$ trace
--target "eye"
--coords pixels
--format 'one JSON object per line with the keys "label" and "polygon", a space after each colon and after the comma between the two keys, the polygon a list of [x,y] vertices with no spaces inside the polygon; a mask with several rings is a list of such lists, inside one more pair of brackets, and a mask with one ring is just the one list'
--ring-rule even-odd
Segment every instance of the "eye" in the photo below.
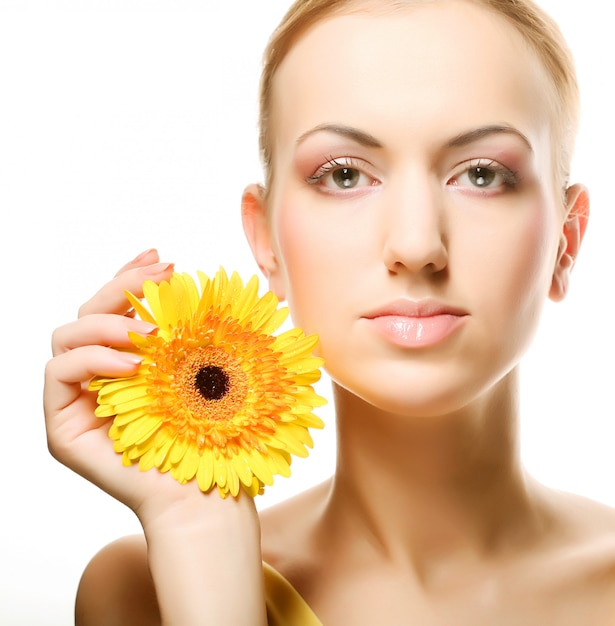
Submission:
{"label": "eye", "polygon": [[331,180],[334,185],[340,188],[346,189],[353,188],[359,184],[361,180],[361,173],[358,169],[343,167],[345,168],[336,169],[331,172]]}
{"label": "eye", "polygon": [[518,185],[519,180],[515,172],[493,160],[481,159],[477,159],[467,163],[463,163],[459,166],[458,173],[449,179],[448,184],[458,187],[470,190],[501,191],[512,189]]}
{"label": "eye", "polygon": [[493,169],[478,166],[467,170],[467,177],[472,184],[478,187],[488,187],[491,185],[498,175]]}
{"label": "eye", "polygon": [[343,192],[370,186],[378,185],[378,181],[364,170],[368,168],[356,163],[353,159],[331,159],[321,166],[311,175],[306,179],[309,184],[319,186],[324,192]]}

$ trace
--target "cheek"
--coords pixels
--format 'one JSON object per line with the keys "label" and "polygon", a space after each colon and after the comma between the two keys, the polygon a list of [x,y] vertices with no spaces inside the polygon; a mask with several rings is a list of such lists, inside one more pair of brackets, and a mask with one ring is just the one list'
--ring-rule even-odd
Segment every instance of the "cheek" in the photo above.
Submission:
{"label": "cheek", "polygon": [[278,207],[275,233],[277,252],[285,283],[284,288],[294,323],[300,326],[307,332],[315,332],[315,316],[319,310],[325,309],[329,306],[332,295],[330,287],[332,275],[338,268],[335,242],[333,233],[320,225],[319,220],[305,209],[306,207],[293,203],[282,201]]}
{"label": "cheek", "polygon": [[523,289],[527,289],[530,296],[533,292],[542,299],[546,299],[552,276],[558,240],[554,216],[555,210],[550,210],[537,203],[536,206],[530,208],[530,214],[527,220],[523,223],[517,238],[518,242],[517,248],[512,256],[518,262],[519,286]]}
{"label": "cheek", "polygon": [[498,284],[503,288],[520,290],[525,292],[539,290],[546,296],[546,291],[550,282],[558,240],[557,231],[556,208],[543,194],[537,194],[533,197],[523,199],[509,206],[502,206],[493,214],[481,214],[463,226],[471,230],[462,237],[464,249],[456,256],[462,262],[465,258],[472,260],[477,279],[490,277],[492,287],[497,288]]}
{"label": "cheek", "polygon": [[522,207],[522,215],[516,215],[517,219],[510,221],[502,231],[500,237],[494,237],[492,244],[492,256],[494,263],[483,263],[484,270],[490,272],[489,282],[492,286],[490,297],[496,314],[494,323],[506,328],[498,327],[497,331],[506,333],[512,339],[521,345],[526,343],[522,336],[531,337],[537,325],[550,288],[557,245],[555,210],[549,203],[537,201]]}

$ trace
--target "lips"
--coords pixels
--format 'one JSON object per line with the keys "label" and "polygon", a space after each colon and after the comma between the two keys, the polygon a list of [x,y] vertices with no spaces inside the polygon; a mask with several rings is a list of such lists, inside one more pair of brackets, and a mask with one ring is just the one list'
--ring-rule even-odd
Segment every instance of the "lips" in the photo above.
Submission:
{"label": "lips", "polygon": [[399,299],[362,316],[367,319],[385,316],[395,316],[419,318],[443,315],[465,316],[468,313],[462,309],[448,305],[432,299],[428,299],[417,301],[406,299]]}
{"label": "lips", "polygon": [[458,331],[466,322],[468,315],[467,311],[433,300],[426,300],[416,301],[400,299],[366,314],[363,318],[371,329],[387,341],[398,346],[408,348],[423,348],[433,346],[443,342]]}

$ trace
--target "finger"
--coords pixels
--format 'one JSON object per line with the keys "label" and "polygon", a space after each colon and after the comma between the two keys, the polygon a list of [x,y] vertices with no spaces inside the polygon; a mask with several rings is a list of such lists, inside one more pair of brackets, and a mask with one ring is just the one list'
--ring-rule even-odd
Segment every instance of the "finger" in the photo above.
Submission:
{"label": "finger", "polygon": [[74,402],[83,392],[82,385],[90,380],[95,376],[116,377],[130,376],[136,372],[142,359],[138,356],[130,353],[119,352],[111,348],[100,346],[89,346],[67,351],[49,361],[45,369],[45,381],[43,397],[43,401],[46,418],[49,419]]}
{"label": "finger", "polygon": [[129,338],[129,331],[145,336],[155,331],[157,327],[151,323],[121,315],[107,314],[91,314],[57,328],[52,335],[52,352],[54,356],[73,349],[89,345],[96,345],[111,346],[117,348],[128,348],[134,346]]}
{"label": "finger", "polygon": [[147,279],[158,283],[171,277],[175,266],[171,263],[156,263],[154,264],[125,270],[101,288],[92,298],[82,305],[79,311],[79,317],[97,313],[110,313],[123,315],[129,312],[131,307],[125,295],[125,291],[129,291],[139,298],[143,296],[142,285]]}
{"label": "finger", "polygon": [[120,268],[116,274],[117,276],[128,270],[154,264],[160,261],[158,253],[156,249],[152,248],[144,251],[132,260]]}

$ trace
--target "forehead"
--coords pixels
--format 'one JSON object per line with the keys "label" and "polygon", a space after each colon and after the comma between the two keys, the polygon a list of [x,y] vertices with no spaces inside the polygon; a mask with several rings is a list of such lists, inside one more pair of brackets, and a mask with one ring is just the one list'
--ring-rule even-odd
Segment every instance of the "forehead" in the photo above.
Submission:
{"label": "forehead", "polygon": [[283,142],[323,123],[340,122],[365,128],[377,136],[380,128],[385,135],[394,126],[397,139],[413,140],[423,131],[434,133],[434,122],[443,138],[485,123],[514,124],[530,135],[542,133],[549,124],[550,101],[554,96],[553,87],[539,59],[518,31],[503,18],[492,11],[466,0],[441,0],[391,9],[370,2],[353,5],[354,10],[325,18],[314,25],[296,41],[281,64],[273,81],[272,120],[274,127],[273,146],[275,154]]}

